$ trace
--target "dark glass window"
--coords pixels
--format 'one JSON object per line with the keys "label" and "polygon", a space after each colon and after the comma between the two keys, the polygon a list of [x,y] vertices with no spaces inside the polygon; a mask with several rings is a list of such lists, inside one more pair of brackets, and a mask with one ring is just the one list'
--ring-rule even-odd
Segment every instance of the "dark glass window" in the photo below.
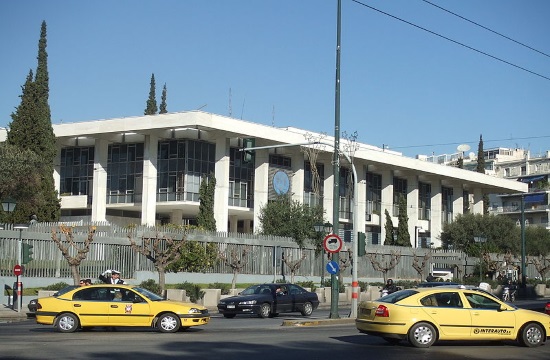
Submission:
{"label": "dark glass window", "polygon": [[134,203],[141,202],[141,198],[143,181],[143,163],[144,143],[127,143],[122,144],[112,144],[108,147],[107,170],[107,204],[126,203]]}
{"label": "dark glass window", "polygon": [[70,148],[64,148],[61,150],[60,169],[60,191],[61,195],[91,195],[92,193],[93,174],[94,164],[94,147],[72,147]]}

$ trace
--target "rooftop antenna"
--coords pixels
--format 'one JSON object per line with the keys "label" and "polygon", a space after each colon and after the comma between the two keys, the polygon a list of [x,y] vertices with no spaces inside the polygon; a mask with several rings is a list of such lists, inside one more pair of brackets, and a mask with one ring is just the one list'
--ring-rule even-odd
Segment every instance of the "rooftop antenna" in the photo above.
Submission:
{"label": "rooftop antenna", "polygon": [[242,109],[241,111],[241,115],[240,119],[242,120],[243,116],[245,103],[245,99],[243,99]]}
{"label": "rooftop antenna", "polygon": [[229,117],[232,117],[232,99],[231,86],[229,89]]}
{"label": "rooftop antenna", "polygon": [[275,120],[275,108],[273,104],[272,113],[272,126],[274,127],[275,122],[274,118]]}
{"label": "rooftop antenna", "polygon": [[459,152],[459,158],[464,158],[464,153],[470,150],[471,147],[469,145],[465,144],[462,144],[457,147],[457,151]]}

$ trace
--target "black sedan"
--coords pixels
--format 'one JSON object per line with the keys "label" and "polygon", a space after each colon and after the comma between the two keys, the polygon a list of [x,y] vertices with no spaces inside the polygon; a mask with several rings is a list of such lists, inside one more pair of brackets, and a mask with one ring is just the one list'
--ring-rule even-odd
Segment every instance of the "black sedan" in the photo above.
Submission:
{"label": "black sedan", "polygon": [[300,312],[304,316],[310,316],[314,310],[318,307],[319,303],[317,294],[309,291],[295,284],[274,284],[265,284],[253,285],[247,288],[238,295],[222,299],[217,305],[219,313],[223,314],[224,318],[233,318],[238,314],[255,314],[262,318],[276,316],[280,313],[293,312]]}

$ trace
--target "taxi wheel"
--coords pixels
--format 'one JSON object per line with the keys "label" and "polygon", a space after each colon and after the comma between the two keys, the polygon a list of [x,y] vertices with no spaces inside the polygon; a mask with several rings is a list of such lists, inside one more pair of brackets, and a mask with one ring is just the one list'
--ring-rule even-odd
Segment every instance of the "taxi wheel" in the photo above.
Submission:
{"label": "taxi wheel", "polygon": [[544,334],[543,330],[541,326],[535,323],[531,323],[524,326],[520,334],[519,340],[522,345],[528,347],[535,347],[539,346],[543,343],[544,339]]}
{"label": "taxi wheel", "polygon": [[79,327],[80,326],[78,317],[76,315],[69,313],[64,313],[60,315],[59,315],[55,323],[55,325],[56,329],[60,332],[67,333],[71,333],[76,331]]}
{"label": "taxi wheel", "polygon": [[258,316],[262,318],[266,318],[270,317],[271,313],[271,307],[269,303],[263,303],[260,308],[260,310]]}
{"label": "taxi wheel", "polygon": [[437,338],[437,334],[434,327],[428,323],[421,322],[413,325],[409,331],[408,337],[410,342],[414,347],[421,348],[427,348],[434,344]]}
{"label": "taxi wheel", "polygon": [[311,316],[311,315],[313,311],[313,306],[311,302],[305,302],[301,311],[301,314],[304,316]]}
{"label": "taxi wheel", "polygon": [[173,333],[178,331],[180,327],[180,320],[178,316],[172,313],[165,313],[158,318],[157,322],[157,326],[160,331],[166,333]]}

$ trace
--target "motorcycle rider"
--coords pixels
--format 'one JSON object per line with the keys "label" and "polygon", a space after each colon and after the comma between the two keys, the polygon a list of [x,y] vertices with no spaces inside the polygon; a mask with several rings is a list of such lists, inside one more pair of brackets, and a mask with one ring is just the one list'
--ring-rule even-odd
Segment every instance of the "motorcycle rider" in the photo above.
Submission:
{"label": "motorcycle rider", "polygon": [[385,293],[390,294],[398,290],[397,286],[396,286],[391,278],[387,280],[385,285],[382,289],[382,292],[387,292]]}
{"label": "motorcycle rider", "polygon": [[[507,279],[504,284],[503,300],[508,301],[514,301],[515,299],[516,290],[516,286],[512,281],[511,279]],[[504,297],[508,297],[507,299]]]}

